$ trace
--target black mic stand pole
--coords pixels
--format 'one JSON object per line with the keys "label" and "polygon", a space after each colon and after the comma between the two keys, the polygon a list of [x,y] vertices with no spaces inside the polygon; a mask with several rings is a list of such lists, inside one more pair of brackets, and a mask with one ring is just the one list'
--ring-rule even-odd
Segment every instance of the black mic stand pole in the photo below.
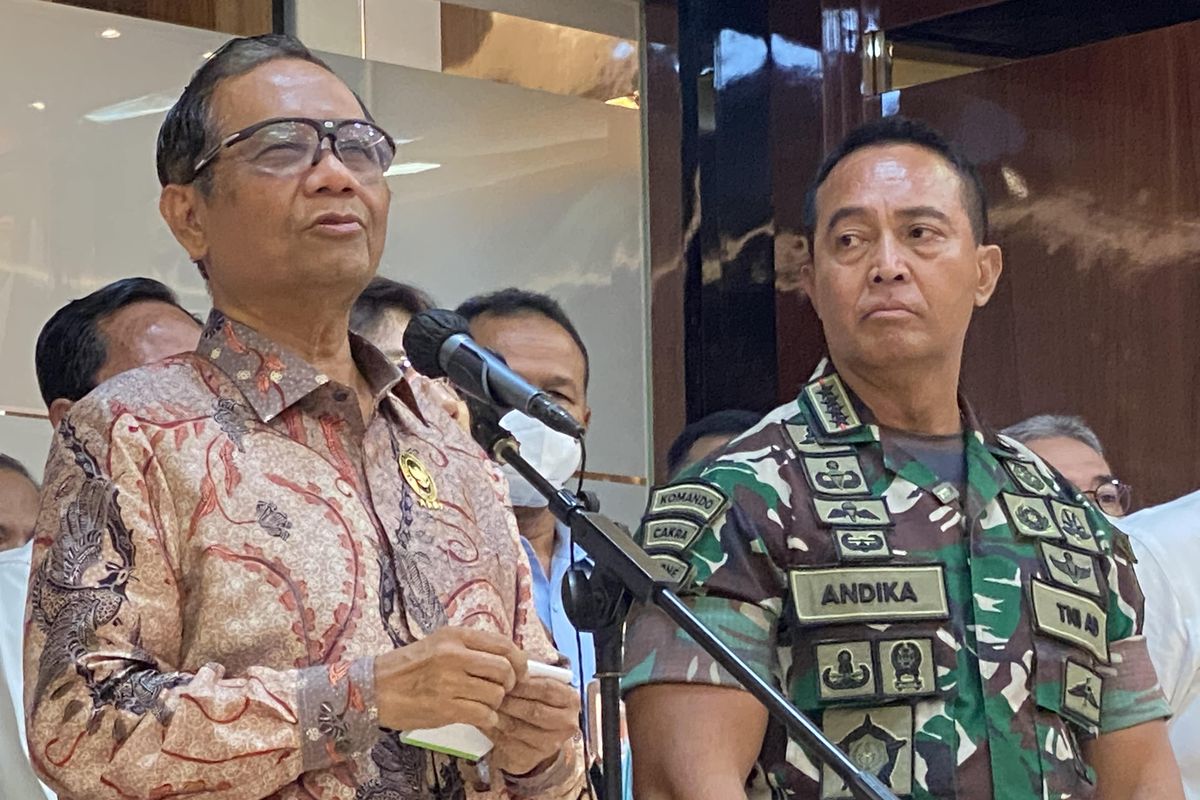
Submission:
{"label": "black mic stand pole", "polygon": [[[598,573],[607,575],[603,582],[589,582],[589,594],[605,593],[606,599],[598,604],[588,601],[583,604],[596,607],[612,617],[600,632],[605,633],[609,627],[619,628],[631,600],[659,608],[765,707],[772,717],[784,725],[790,737],[803,746],[841,777],[856,800],[899,800],[873,773],[861,769],[778,691],[741,660],[715,633],[702,623],[671,589],[675,582],[622,528],[600,513],[587,510],[582,501],[566,489],[558,490],[521,457],[513,437],[498,425],[476,420],[476,435],[498,462],[507,463],[548,499],[550,512],[571,530],[572,537],[592,558]],[[604,765],[604,800],[621,800],[621,786],[618,695],[617,682],[620,672],[620,636],[606,638],[597,653],[598,671],[616,666],[600,680],[608,680],[609,692],[601,691]]]}

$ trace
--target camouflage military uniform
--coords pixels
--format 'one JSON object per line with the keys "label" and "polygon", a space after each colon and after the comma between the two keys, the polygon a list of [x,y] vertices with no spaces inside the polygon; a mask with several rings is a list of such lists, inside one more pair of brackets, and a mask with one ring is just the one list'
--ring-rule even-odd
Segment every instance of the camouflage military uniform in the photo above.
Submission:
{"label": "camouflage military uniform", "polygon": [[[964,403],[965,497],[881,434],[871,415],[825,363],[797,400],[775,411],[700,473],[654,491],[639,535],[646,550],[677,573],[690,606],[760,674],[772,680],[858,763],[874,772],[901,796],[916,798],[1083,798],[1095,796],[1095,772],[1085,764],[1079,743],[1090,737],[1169,715],[1141,634],[1142,600],[1124,538],[1060,476],[1018,442],[983,431]],[[733,685],[733,680],[657,611],[640,610],[628,629],[625,690],[657,681]],[[849,798],[841,780],[814,761],[771,723],[758,762],[775,798]]]}

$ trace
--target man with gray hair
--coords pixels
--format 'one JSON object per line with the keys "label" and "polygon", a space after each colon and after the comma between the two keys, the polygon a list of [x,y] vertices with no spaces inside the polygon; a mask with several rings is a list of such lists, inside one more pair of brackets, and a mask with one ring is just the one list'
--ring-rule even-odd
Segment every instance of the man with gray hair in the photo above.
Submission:
{"label": "man with gray hair", "polygon": [[[158,143],[161,215],[207,282],[214,307],[196,350],[118,375],[72,406],[55,434],[35,538],[25,649],[26,703],[31,759],[65,797],[95,799],[200,796],[214,800],[366,800],[576,799],[584,787],[578,696],[566,683],[535,675],[530,662],[561,662],[531,603],[531,576],[497,469],[439,405],[427,382],[348,330],[351,307],[378,267],[386,236],[390,189],[384,176],[396,146],[349,87],[299,41],[284,35],[232,39],[201,66],[161,126]],[[428,730],[455,724],[472,726],[488,740],[438,745]],[[469,749],[481,762],[446,754]]]}
{"label": "man with gray hair", "polygon": [[1122,517],[1130,511],[1131,487],[1117,478],[1105,455],[1099,438],[1081,417],[1055,414],[1042,414],[1028,418],[1001,431],[1020,442],[1061,472],[1078,490],[1109,516]]}

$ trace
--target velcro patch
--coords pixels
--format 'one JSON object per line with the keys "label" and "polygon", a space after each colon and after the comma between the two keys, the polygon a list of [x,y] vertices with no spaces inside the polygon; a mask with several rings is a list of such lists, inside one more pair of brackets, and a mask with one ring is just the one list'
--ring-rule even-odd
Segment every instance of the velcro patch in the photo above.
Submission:
{"label": "velcro patch", "polygon": [[1055,519],[1068,544],[1093,553],[1101,553],[1101,548],[1083,507],[1052,500],[1051,505]]}
{"label": "velcro patch", "polygon": [[803,458],[804,471],[811,487],[818,493],[835,496],[860,496],[869,494],[869,488],[857,455],[853,453],[840,456],[827,455]]}
{"label": "velcro patch", "polygon": [[683,517],[661,517],[644,520],[642,528],[643,546],[646,550],[661,549],[669,549],[682,552],[690,548],[704,527],[702,523]]}
{"label": "velcro patch", "polygon": [[890,557],[892,553],[888,539],[888,531],[884,529],[833,529],[834,544],[840,561],[856,561],[880,559]]}
{"label": "velcro patch", "polygon": [[822,700],[847,700],[876,696],[876,671],[870,641],[858,641],[836,642],[817,644],[815,650],[819,694]]}
{"label": "velcro patch", "polygon": [[1053,545],[1047,542],[1039,542],[1048,575],[1052,581],[1066,587],[1082,591],[1096,597],[1103,598],[1099,577],[1100,564],[1094,556]]}
{"label": "velcro patch", "polygon": [[820,521],[831,527],[874,527],[891,525],[891,518],[884,501],[876,498],[854,499],[843,499],[812,496],[815,513]]}
{"label": "velcro patch", "polygon": [[729,502],[727,495],[717,487],[704,481],[687,481],[656,488],[650,494],[646,516],[683,512],[705,522],[711,522],[725,509]]}
{"label": "velcro patch", "polygon": [[1036,495],[1047,497],[1056,495],[1055,487],[1040,471],[1035,463],[1014,459],[1001,459],[1004,465],[1021,491]]}
{"label": "velcro patch", "polygon": [[1031,583],[1031,593],[1036,629],[1085,649],[1103,661],[1108,663],[1107,628],[1107,613],[1093,599],[1074,593],[1034,578]]}
{"label": "velcro patch", "polygon": [[1101,722],[1103,678],[1091,669],[1068,658],[1064,666],[1062,709],[1064,713],[1091,729],[1097,728]]}
{"label": "velcro patch", "polygon": [[792,599],[800,626],[856,622],[878,622],[919,619],[946,619],[949,612],[942,564],[924,564],[907,566],[867,566],[799,569],[789,572]]}
{"label": "velcro patch", "polygon": [[1045,499],[1007,493],[1002,493],[1001,497],[1009,518],[1016,533],[1030,537],[1060,540],[1062,535],[1057,526]]}
{"label": "velcro patch", "polygon": [[853,448],[843,444],[836,445],[824,444],[817,441],[813,436],[808,424],[786,423],[785,429],[793,445],[799,453],[811,455],[838,454],[853,452]]}
{"label": "velcro patch", "polygon": [[933,641],[929,637],[883,641],[878,644],[881,692],[884,697],[891,698],[913,697],[936,694],[938,690],[933,652]]}
{"label": "velcro patch", "polygon": [[[824,732],[859,768],[871,773],[897,795],[906,796],[912,793],[914,749],[913,743],[914,713],[911,705],[899,704],[890,706],[861,709],[829,709],[824,712],[822,725]],[[821,800],[839,800],[855,797],[843,780],[828,766],[822,766]]]}
{"label": "velcro patch", "polygon": [[807,398],[819,424],[825,434],[841,433],[861,427],[862,423],[853,407],[842,381],[836,374],[832,374],[806,385],[803,392]]}

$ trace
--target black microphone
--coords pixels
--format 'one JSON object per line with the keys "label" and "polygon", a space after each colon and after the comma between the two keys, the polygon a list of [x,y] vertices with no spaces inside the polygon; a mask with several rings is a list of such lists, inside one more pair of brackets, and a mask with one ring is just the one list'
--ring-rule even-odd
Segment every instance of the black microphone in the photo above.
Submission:
{"label": "black microphone", "polygon": [[515,373],[499,355],[481,346],[470,337],[468,323],[462,316],[444,309],[432,309],[412,316],[403,337],[403,344],[407,357],[418,372],[430,378],[448,377],[457,388],[481,401],[502,409],[517,409],[553,429],[579,439],[584,433],[584,427],[542,391]]}

